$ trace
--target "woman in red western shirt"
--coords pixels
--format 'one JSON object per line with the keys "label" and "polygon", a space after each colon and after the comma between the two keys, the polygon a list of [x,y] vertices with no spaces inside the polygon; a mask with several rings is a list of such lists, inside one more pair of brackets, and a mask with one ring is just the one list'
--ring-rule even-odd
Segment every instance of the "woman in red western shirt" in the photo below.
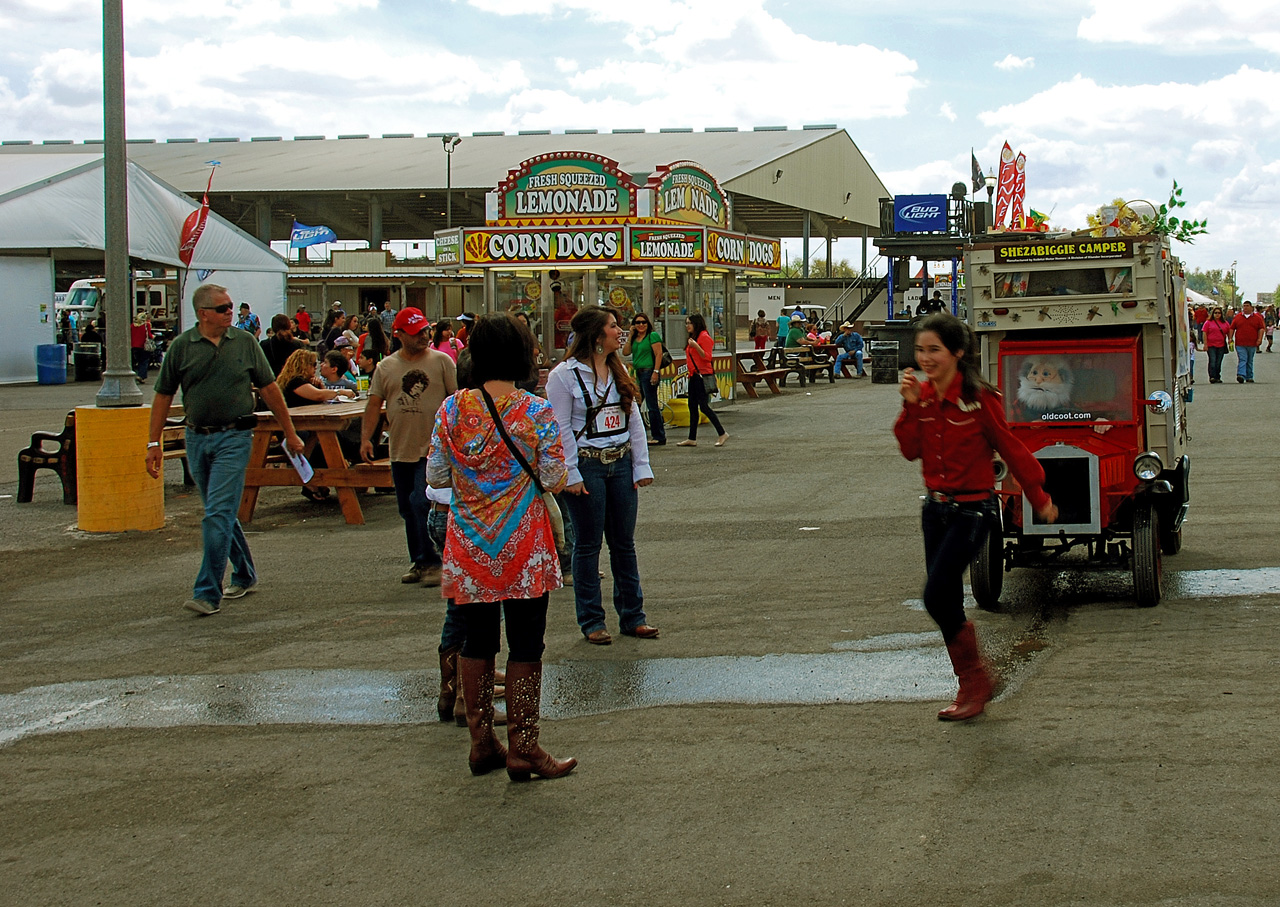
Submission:
{"label": "woman in red western shirt", "polygon": [[993,453],[1001,454],[1039,517],[1047,521],[1057,521],[1057,509],[1044,489],[1044,471],[1037,459],[1009,432],[999,392],[979,375],[974,336],[964,322],[944,312],[926,318],[918,328],[915,341],[916,360],[928,381],[920,381],[912,369],[906,369],[899,388],[905,404],[893,428],[902,453],[909,460],[921,459],[927,494],[922,513],[927,575],[923,598],[927,610],[940,627],[960,686],[955,701],[937,715],[942,720],[964,720],[980,714],[992,694],[992,679],[980,657],[975,632],[963,610],[963,573],[998,519],[999,503],[994,491]]}

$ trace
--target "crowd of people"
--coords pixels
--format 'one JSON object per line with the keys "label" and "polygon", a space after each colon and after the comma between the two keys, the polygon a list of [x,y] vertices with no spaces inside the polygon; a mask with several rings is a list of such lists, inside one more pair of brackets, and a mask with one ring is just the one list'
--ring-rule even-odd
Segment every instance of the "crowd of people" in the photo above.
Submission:
{"label": "crowd of people", "polygon": [[1192,311],[1198,348],[1208,353],[1208,371],[1210,383],[1222,383],[1222,364],[1228,352],[1234,351],[1237,358],[1236,382],[1242,384],[1254,384],[1254,358],[1265,342],[1265,352],[1272,352],[1276,326],[1280,317],[1274,304],[1268,304],[1262,312],[1256,311],[1252,302],[1244,300],[1238,313],[1231,305],[1224,306],[1199,304]]}

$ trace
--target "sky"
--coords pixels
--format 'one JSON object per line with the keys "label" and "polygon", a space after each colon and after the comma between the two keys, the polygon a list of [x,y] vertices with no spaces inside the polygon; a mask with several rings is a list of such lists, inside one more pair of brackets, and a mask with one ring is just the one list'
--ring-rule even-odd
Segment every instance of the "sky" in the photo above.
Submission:
{"label": "sky", "polygon": [[[1087,214],[1118,197],[1164,203],[1175,178],[1182,187],[1186,218],[1207,218],[1209,234],[1176,249],[1189,268],[1228,270],[1237,261],[1238,284],[1247,296],[1276,289],[1280,274],[1280,1],[1220,0],[1059,0],[1053,3],[866,2],[862,0],[647,0],[201,0],[125,0],[127,134],[134,138],[318,135],[631,128],[837,125],[847,131],[892,193],[942,193],[969,176],[971,148],[984,170],[996,165],[1004,141],[1027,155],[1027,202],[1060,228],[1084,228]],[[0,0],[0,140],[101,139],[101,3],[94,0]],[[860,247],[847,240],[833,249],[834,257],[860,261]]]}

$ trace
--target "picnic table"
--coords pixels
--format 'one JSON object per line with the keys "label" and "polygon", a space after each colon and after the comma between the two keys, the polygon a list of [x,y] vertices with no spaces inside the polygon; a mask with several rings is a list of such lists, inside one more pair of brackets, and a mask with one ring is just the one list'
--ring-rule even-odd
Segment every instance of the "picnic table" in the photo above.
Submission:
{"label": "picnic table", "polygon": [[[297,432],[311,432],[303,454],[308,455],[318,446],[324,456],[325,466],[315,468],[314,483],[335,488],[344,519],[349,524],[364,524],[364,516],[355,490],[370,487],[393,488],[389,459],[378,460],[371,464],[347,461],[339,444],[338,435],[365,412],[365,400],[340,403],[313,404],[290,409],[290,416]],[[257,420],[238,517],[242,523],[251,522],[261,488],[277,486],[302,486],[301,477],[273,442],[283,435],[278,422],[270,410],[255,413]]]}
{"label": "picnic table", "polygon": [[755,385],[763,381],[773,394],[782,394],[778,379],[785,379],[788,369],[766,367],[766,359],[770,354],[770,349],[744,349],[735,353],[737,380],[750,398],[759,397]]}

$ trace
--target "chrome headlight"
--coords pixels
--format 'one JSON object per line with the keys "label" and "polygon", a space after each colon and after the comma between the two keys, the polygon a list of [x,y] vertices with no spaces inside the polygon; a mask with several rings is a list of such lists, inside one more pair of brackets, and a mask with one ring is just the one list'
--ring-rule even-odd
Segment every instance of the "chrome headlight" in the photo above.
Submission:
{"label": "chrome headlight", "polygon": [[1154,481],[1162,472],[1164,467],[1161,459],[1158,454],[1153,451],[1147,451],[1135,458],[1133,469],[1136,476],[1143,481]]}

